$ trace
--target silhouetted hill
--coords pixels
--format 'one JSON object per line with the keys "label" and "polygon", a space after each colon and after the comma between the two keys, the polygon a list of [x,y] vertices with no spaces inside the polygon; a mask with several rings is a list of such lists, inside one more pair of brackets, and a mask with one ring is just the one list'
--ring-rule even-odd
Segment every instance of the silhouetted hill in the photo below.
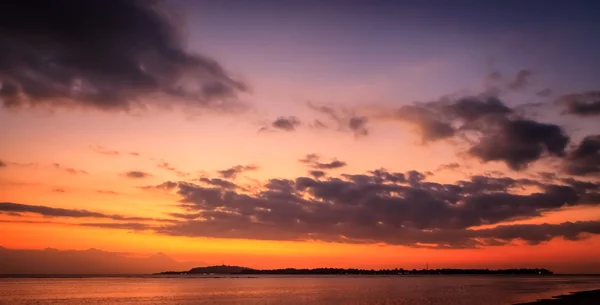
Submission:
{"label": "silhouetted hill", "polygon": [[6,275],[29,274],[43,275],[82,274],[90,275],[95,274],[146,274],[163,270],[170,270],[187,269],[202,262],[179,262],[162,253],[158,253],[150,256],[129,256],[125,253],[110,252],[97,249],[79,250],[61,250],[49,248],[41,250],[17,249],[11,249],[0,247],[0,274]]}
{"label": "silhouetted hill", "polygon": [[497,270],[481,269],[423,269],[419,270],[391,269],[387,269],[373,270],[348,268],[350,269],[336,268],[294,269],[296,268],[276,269],[255,269],[237,266],[229,266],[223,265],[219,266],[196,267],[188,271],[171,271],[158,273],[163,275],[174,274],[229,274],[246,275],[269,274],[292,275],[396,275],[400,274],[405,275],[456,275],[460,274],[473,275],[550,275],[554,273],[546,269],[501,269]]}

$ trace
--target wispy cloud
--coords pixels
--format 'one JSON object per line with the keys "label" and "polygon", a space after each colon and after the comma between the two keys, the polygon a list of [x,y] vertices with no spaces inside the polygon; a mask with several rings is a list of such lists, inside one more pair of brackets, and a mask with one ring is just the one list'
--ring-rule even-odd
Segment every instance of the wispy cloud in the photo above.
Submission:
{"label": "wispy cloud", "polygon": [[133,179],[140,179],[147,178],[152,176],[152,174],[142,171],[135,170],[133,171],[129,171],[123,174],[125,177]]}
{"label": "wispy cloud", "polygon": [[69,167],[65,167],[58,163],[53,163],[53,165],[52,165],[55,169],[63,171],[73,175],[80,174],[88,174],[88,172],[84,170],[81,170]]}
{"label": "wispy cloud", "polygon": [[256,165],[237,165],[230,168],[222,170],[217,171],[220,175],[220,176],[226,179],[234,179],[236,178],[238,174],[248,171],[255,171],[259,169],[260,168]]}

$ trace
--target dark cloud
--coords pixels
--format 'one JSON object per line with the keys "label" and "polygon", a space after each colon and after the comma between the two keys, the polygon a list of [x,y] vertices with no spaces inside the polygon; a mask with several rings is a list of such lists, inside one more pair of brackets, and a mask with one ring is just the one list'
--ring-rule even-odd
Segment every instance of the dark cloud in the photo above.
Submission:
{"label": "dark cloud", "polygon": [[327,174],[323,171],[319,170],[311,170],[310,172],[309,170],[309,174],[316,179],[318,179],[323,177]]}
{"label": "dark cloud", "polygon": [[324,163],[318,162],[313,165],[315,168],[325,170],[331,169],[335,169],[343,167],[347,165],[347,163],[342,161],[336,160],[333,161]]}
{"label": "dark cloud", "polygon": [[574,149],[565,160],[565,166],[566,172],[572,175],[600,175],[600,135],[591,135],[585,137]]}
{"label": "dark cloud", "polygon": [[460,168],[460,165],[457,163],[450,163],[448,164],[444,164],[440,165],[437,169],[437,171],[448,170],[454,170]]}
{"label": "dark cloud", "polygon": [[232,167],[228,169],[218,171],[218,172],[221,176],[222,177],[226,179],[234,179],[236,178],[238,174],[248,171],[255,171],[259,169],[260,168],[256,165],[238,165]]}
{"label": "dark cloud", "polygon": [[561,157],[565,155],[565,149],[569,141],[569,137],[565,135],[561,127],[553,124],[546,124],[524,119],[507,120],[500,120],[494,127],[483,131],[481,139],[468,150],[469,153],[485,162],[492,161],[504,161],[512,170],[518,170],[526,168],[528,164],[539,159],[545,154]]}
{"label": "dark cloud", "polygon": [[144,108],[146,101],[178,101],[187,105],[213,109],[238,109],[240,105],[235,98],[237,93],[245,90],[245,85],[231,78],[219,63],[205,56],[188,52],[185,47],[182,19],[169,8],[167,1],[147,1],[125,0],[104,1],[96,0],[87,1],[69,0],[46,1],[38,0],[8,0],[3,2],[0,18],[3,25],[0,32],[0,99],[5,107],[45,106],[54,107],[91,107],[103,110],[129,110],[135,108]]}
{"label": "dark cloud", "polygon": [[347,166],[347,163],[343,161],[337,160],[335,159],[330,162],[320,162],[320,156],[316,154],[307,154],[304,158],[299,160],[299,162],[308,164],[311,167],[317,170],[327,170],[336,169]]}
{"label": "dark cloud", "polygon": [[288,116],[290,117],[280,117],[271,123],[271,125],[273,128],[282,130],[287,131],[294,131],[301,123],[299,119],[297,117],[293,116]]}
{"label": "dark cloud", "polygon": [[57,163],[53,163],[53,167],[59,170],[66,172],[70,174],[88,174],[88,172],[84,170],[80,170],[69,167],[65,167]]}
{"label": "dark cloud", "polygon": [[65,189],[61,188],[56,188],[52,189],[52,192],[61,193],[65,193],[66,191]]}
{"label": "dark cloud", "polygon": [[542,123],[516,115],[514,110],[508,107],[501,101],[494,97],[469,97],[446,100],[403,106],[395,113],[394,118],[412,123],[420,128],[422,137],[424,142],[459,136],[469,144],[468,153],[484,162],[493,161],[504,161],[512,170],[520,170],[526,168],[530,163],[546,156],[564,157],[567,146],[569,142],[569,138],[560,126],[552,124]]}
{"label": "dark cloud", "polygon": [[517,74],[513,80],[507,85],[509,89],[516,90],[520,90],[524,89],[529,85],[530,79],[531,78],[533,74],[530,70],[525,69],[521,69]]}
{"label": "dark cloud", "polygon": [[[318,240],[332,242],[366,243],[379,242],[417,247],[423,244],[433,244],[441,248],[460,248],[498,245],[520,240],[535,244],[557,237],[577,240],[582,233],[599,234],[597,229],[600,222],[585,222],[544,225],[504,225],[489,229],[473,229],[478,226],[499,224],[506,221],[537,217],[548,211],[559,210],[567,206],[600,204],[600,185],[592,184],[575,187],[576,183],[546,184],[532,180],[501,177],[474,176],[470,179],[452,184],[441,184],[427,181],[425,174],[415,171],[404,173],[392,173],[382,169],[363,174],[350,174],[318,180],[307,177],[298,177],[294,180],[272,179],[255,193],[238,192],[229,188],[212,185],[206,186],[180,182],[174,188],[180,197],[180,206],[186,212],[177,217],[183,220],[153,228],[158,233],[172,235],[283,240]],[[522,195],[522,187],[536,187],[538,191]]]}
{"label": "dark cloud", "polygon": [[600,116],[600,91],[591,91],[583,93],[567,95],[559,99],[559,103],[563,104],[565,107],[563,114],[577,115],[582,117],[591,116]]}
{"label": "dark cloud", "polygon": [[480,238],[492,238],[504,240],[522,239],[533,245],[550,240],[556,237],[562,237],[568,240],[578,240],[582,238],[581,234],[587,233],[592,234],[600,234],[600,221],[580,221],[578,222],[568,222],[557,224],[548,224],[546,223],[537,225],[533,224],[511,225],[501,225],[491,229],[477,230],[472,230],[474,236]]}
{"label": "dark cloud", "polygon": [[419,128],[423,142],[435,141],[453,137],[462,129],[471,129],[476,128],[481,121],[488,120],[493,120],[495,117],[509,115],[512,111],[496,98],[465,97],[456,100],[448,101],[444,100],[433,102],[402,106],[394,113],[392,117],[412,124]]}
{"label": "dark cloud", "polygon": [[86,210],[70,209],[56,208],[44,206],[31,205],[7,202],[0,202],[0,211],[4,212],[23,213],[29,213],[38,214],[47,217],[57,217],[80,218],[98,218],[109,219],[119,221],[163,221],[165,220],[142,217],[133,217],[118,215],[112,215],[96,212]]}
{"label": "dark cloud", "polygon": [[146,178],[152,176],[151,174],[141,171],[130,171],[123,174],[125,177],[135,179],[139,179]]}
{"label": "dark cloud", "polygon": [[443,105],[440,109],[446,117],[452,120],[457,119],[467,123],[491,116],[506,115],[511,113],[512,111],[509,107],[505,106],[503,102],[494,97],[481,98],[475,97],[468,97],[459,99],[453,103]]}
{"label": "dark cloud", "polygon": [[450,123],[440,121],[437,114],[426,107],[418,105],[406,105],[397,110],[394,115],[394,118],[414,124],[420,131],[424,143],[431,141],[439,140],[452,137],[456,133]]}
{"label": "dark cloud", "polygon": [[0,162],[0,168],[6,167],[7,166],[6,163],[4,163],[1,159]]}

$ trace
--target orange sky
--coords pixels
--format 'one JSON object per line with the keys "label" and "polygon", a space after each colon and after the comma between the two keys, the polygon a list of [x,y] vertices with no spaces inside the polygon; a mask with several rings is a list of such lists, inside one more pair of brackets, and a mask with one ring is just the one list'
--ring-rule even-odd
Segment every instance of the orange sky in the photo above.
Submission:
{"label": "orange sky", "polygon": [[[527,23],[501,31],[493,19],[464,27],[444,18],[422,24],[411,15],[391,18],[384,12],[355,10],[350,6],[329,16],[311,13],[311,7],[266,16],[257,8],[229,9],[186,3],[185,28],[140,4],[138,15],[105,20],[98,31],[81,35],[52,17],[31,23],[43,36],[15,22],[9,44],[16,49],[0,53],[0,131],[0,246],[9,249],[99,250],[143,257],[162,252],[181,262],[223,263],[260,268],[323,266],[373,268],[472,267],[481,268],[537,267],[570,273],[600,273],[600,156],[600,136],[598,132],[598,71],[594,55],[573,59],[578,44],[564,37],[552,41],[526,36],[541,30]],[[73,21],[85,24],[86,7],[83,3]],[[570,29],[582,37],[588,32]],[[135,40],[125,49],[123,41]]]}

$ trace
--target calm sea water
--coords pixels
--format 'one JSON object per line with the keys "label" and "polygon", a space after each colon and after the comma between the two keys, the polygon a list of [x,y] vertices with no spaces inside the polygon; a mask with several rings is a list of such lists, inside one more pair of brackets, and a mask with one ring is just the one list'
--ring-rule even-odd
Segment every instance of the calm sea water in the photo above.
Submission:
{"label": "calm sea water", "polygon": [[386,304],[415,305],[455,304],[462,305],[501,305],[534,300],[576,291],[600,288],[600,277],[582,277],[568,276],[540,277],[487,276],[299,276],[260,276],[253,278],[163,278],[141,277],[117,278],[44,278],[37,279],[7,278],[0,279],[0,304],[174,304]]}

